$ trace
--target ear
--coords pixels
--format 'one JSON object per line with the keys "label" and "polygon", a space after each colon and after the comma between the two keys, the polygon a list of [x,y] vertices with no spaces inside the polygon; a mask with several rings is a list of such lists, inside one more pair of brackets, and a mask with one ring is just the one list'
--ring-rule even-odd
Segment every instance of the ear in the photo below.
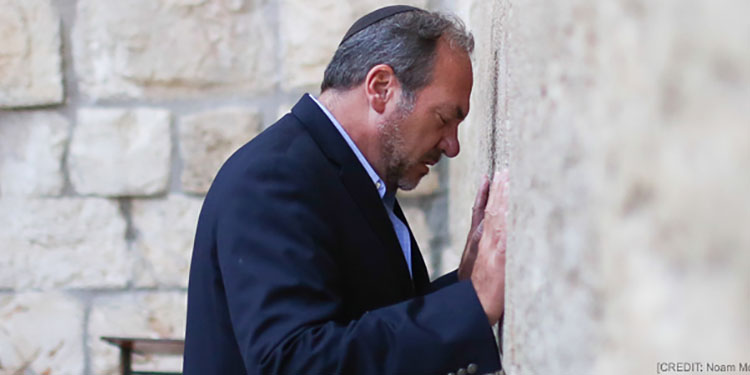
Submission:
{"label": "ear", "polygon": [[389,65],[383,64],[379,64],[370,69],[366,77],[365,83],[365,87],[368,104],[377,112],[382,114],[385,111],[387,102],[396,98],[396,91],[401,88],[393,70]]}

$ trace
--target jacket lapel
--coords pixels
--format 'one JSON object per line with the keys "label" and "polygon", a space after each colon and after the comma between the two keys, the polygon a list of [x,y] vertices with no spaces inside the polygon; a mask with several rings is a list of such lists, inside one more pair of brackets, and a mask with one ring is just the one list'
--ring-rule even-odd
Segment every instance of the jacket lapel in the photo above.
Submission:
{"label": "jacket lapel", "polygon": [[306,95],[292,108],[292,113],[306,128],[320,148],[329,159],[339,166],[339,175],[349,194],[356,203],[385,248],[389,258],[394,266],[390,271],[398,273],[398,277],[403,279],[404,291],[410,297],[414,292],[406,263],[397,238],[377,190],[369,176],[349,146],[325,114],[311,98]]}

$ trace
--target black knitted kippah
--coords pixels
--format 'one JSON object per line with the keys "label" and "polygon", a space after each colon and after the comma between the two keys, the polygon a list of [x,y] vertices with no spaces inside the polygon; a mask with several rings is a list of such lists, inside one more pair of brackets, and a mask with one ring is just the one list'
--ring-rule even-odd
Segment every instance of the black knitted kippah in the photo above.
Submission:
{"label": "black knitted kippah", "polygon": [[396,14],[411,11],[422,11],[419,8],[405,5],[395,5],[381,8],[365,15],[359,19],[352,25],[343,38],[339,46],[355,34],[371,25]]}

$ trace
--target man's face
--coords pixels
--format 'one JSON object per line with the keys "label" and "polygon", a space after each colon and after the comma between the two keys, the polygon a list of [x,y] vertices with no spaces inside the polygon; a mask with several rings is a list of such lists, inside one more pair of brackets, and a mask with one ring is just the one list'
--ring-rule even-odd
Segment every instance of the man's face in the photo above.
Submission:
{"label": "man's face", "polygon": [[469,111],[469,102],[473,79],[470,59],[466,53],[452,50],[445,41],[440,41],[431,83],[416,93],[416,98],[412,104],[403,95],[399,96],[397,109],[388,116],[379,126],[382,153],[386,167],[385,183],[391,187],[395,182],[402,190],[410,190],[416,187],[419,182],[429,171],[429,166],[437,163],[442,155],[453,157],[459,153],[459,143],[457,137],[457,127]]}

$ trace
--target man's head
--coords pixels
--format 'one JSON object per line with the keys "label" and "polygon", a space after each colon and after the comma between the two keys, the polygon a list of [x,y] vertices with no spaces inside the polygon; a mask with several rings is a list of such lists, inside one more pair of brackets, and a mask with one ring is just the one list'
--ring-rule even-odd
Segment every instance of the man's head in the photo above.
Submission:
{"label": "man's head", "polygon": [[453,17],[421,10],[413,10],[395,14],[366,27],[345,38],[327,68],[321,88],[323,93],[329,90],[363,95],[362,103],[368,114],[357,119],[376,130],[374,136],[377,147],[370,153],[362,151],[390,188],[412,189],[429,170],[427,166],[436,163],[442,154],[453,158],[458,152],[457,127],[468,111],[472,80],[470,56],[473,49],[473,38],[465,29],[462,23]]}

